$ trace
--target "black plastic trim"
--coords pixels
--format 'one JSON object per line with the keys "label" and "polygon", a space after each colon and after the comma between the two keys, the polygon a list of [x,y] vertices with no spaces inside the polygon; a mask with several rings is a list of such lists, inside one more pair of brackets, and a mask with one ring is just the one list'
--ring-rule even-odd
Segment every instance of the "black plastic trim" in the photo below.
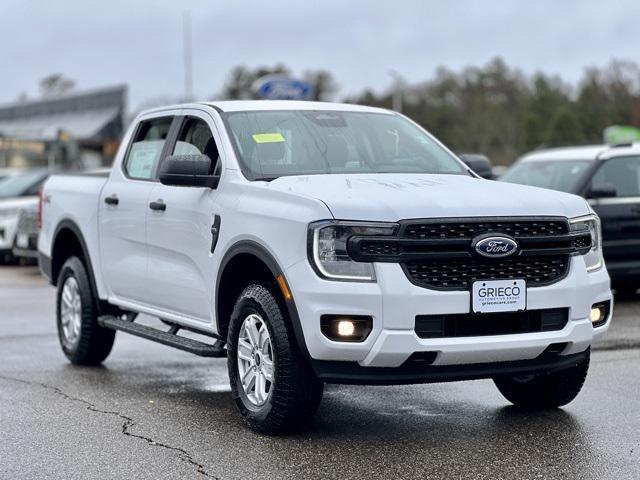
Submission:
{"label": "black plastic trim", "polygon": [[[568,218],[560,216],[506,216],[504,217],[462,217],[415,219],[405,219],[398,222],[399,228],[395,236],[352,236],[348,241],[348,252],[353,261],[368,262],[399,263],[409,281],[418,287],[439,291],[465,291],[467,287],[458,285],[446,286],[433,285],[414,279],[408,270],[408,262],[473,259],[480,256],[474,252],[474,244],[477,240],[493,235],[503,235],[518,242],[518,250],[512,257],[530,257],[543,256],[567,258],[567,264],[563,274],[548,281],[531,284],[532,288],[553,284],[565,278],[569,272],[569,256],[587,253],[591,246],[579,248],[574,245],[575,239],[586,238],[589,234],[585,232],[572,232]],[[406,237],[407,230],[415,225],[480,224],[520,223],[556,222],[559,232],[546,235],[516,235],[499,227],[489,228],[477,233],[470,232],[463,237],[435,238]],[[372,245],[376,253],[368,253],[362,249],[364,244]],[[485,263],[504,261],[506,257],[492,259],[483,257]],[[390,253],[379,253],[386,250]]]}
{"label": "black plastic trim", "polygon": [[[95,277],[89,252],[81,230],[76,223],[69,219],[65,219],[60,221],[54,232],[52,244],[52,250],[55,245],[59,234],[62,230],[67,229],[71,230],[77,238],[82,249],[88,274],[93,297],[98,305],[99,302],[98,290],[95,281]],[[57,278],[52,278],[52,285],[57,286]]]}
{"label": "black plastic trim", "polygon": [[98,318],[101,326],[121,331],[158,343],[188,352],[198,356],[219,358],[226,357],[227,353],[224,344],[221,340],[217,340],[215,344],[211,344],[190,338],[177,335],[178,325],[176,325],[176,331],[172,330],[168,332],[116,317],[103,316]]}
{"label": "black plastic trim", "polygon": [[321,380],[328,383],[364,385],[395,385],[459,381],[491,378],[503,376],[522,375],[559,371],[576,366],[589,355],[589,348],[583,352],[577,354],[562,356],[552,352],[544,352],[535,359],[518,361],[456,365],[435,366],[409,360],[399,367],[394,368],[382,367],[362,367],[356,362],[323,361],[313,360],[312,365],[315,372]]}
{"label": "black plastic trim", "polygon": [[405,219],[398,222],[401,227],[399,232],[399,236],[404,235],[406,228],[413,225],[431,223],[435,224],[454,223],[503,222],[508,222],[527,221],[536,222],[551,221],[562,222],[566,224],[568,233],[570,229],[568,219],[563,216],[535,216],[524,215],[520,216],[499,216],[477,217],[453,217]]}
{"label": "black plastic trim", "polygon": [[[413,285],[430,290],[439,291],[470,291],[469,287],[451,286],[442,287],[440,286],[428,285],[414,279],[410,273],[406,264],[404,263],[400,265],[407,278]],[[569,274],[571,268],[570,261],[570,257],[567,257],[568,263],[563,274],[549,281],[532,284],[527,284],[527,288],[533,288],[549,286],[564,280]]]}
{"label": "black plastic trim", "polygon": [[48,280],[50,284],[53,284],[52,275],[52,261],[50,257],[38,251],[38,263],[41,274]]}
{"label": "black plastic trim", "polygon": [[212,253],[214,253],[220,235],[221,219],[220,215],[216,214],[214,216],[214,221],[211,228],[212,241],[210,251]]}
{"label": "black plastic trim", "polygon": [[415,316],[415,326],[414,331],[419,338],[455,338],[523,334],[563,330],[569,321],[569,308],[551,308],[549,309],[538,309],[513,312],[479,313],[453,314],[439,314],[419,315]]}
{"label": "black plastic trim", "polygon": [[[358,262],[373,262],[396,263],[417,260],[439,258],[470,258],[474,255],[472,251],[475,240],[461,239],[452,239],[442,240],[430,239],[424,240],[403,238],[387,236],[351,236],[348,241],[348,251],[351,258]],[[516,238],[519,249],[515,256],[566,255],[584,254],[588,252],[591,247],[577,248],[572,245],[572,241],[584,237],[590,237],[590,233],[571,233],[564,236],[542,237],[537,241],[529,237],[524,239]],[[361,247],[363,243],[371,244],[396,245],[400,254],[370,254],[363,252]],[[566,242],[569,246],[562,246],[554,248],[544,248],[543,244]],[[411,252],[411,248],[430,247],[436,251]],[[443,249],[438,252],[438,247],[450,247],[456,248],[457,246],[466,247],[460,250],[453,249],[449,250]],[[491,257],[486,260],[491,261]],[[506,258],[502,257],[496,260]]]}
{"label": "black plastic trim", "polygon": [[[281,274],[285,278],[285,282],[290,285],[283,271],[279,266],[277,262],[265,248],[256,242],[249,240],[243,240],[238,242],[228,249],[220,263],[217,276],[216,287],[216,309],[218,308],[219,302],[220,280],[223,272],[227,264],[236,256],[240,254],[249,254],[253,255],[266,264],[273,276],[274,280]],[[311,358],[305,341],[300,319],[295,302],[295,298],[289,301],[283,301],[287,309],[292,325],[298,346],[300,350],[306,359],[310,360]],[[220,323],[220,319],[216,313],[217,332],[221,332]]]}

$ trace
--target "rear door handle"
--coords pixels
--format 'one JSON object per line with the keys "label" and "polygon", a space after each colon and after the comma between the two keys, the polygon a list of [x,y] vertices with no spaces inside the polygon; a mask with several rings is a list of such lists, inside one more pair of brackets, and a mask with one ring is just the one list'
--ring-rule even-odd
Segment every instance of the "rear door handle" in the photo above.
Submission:
{"label": "rear door handle", "polygon": [[104,202],[108,205],[113,205],[115,206],[119,204],[119,200],[117,196],[115,195],[111,195],[113,196],[106,197],[104,198]]}
{"label": "rear door handle", "polygon": [[159,200],[151,202],[150,201],[149,207],[151,210],[158,211],[165,211],[166,209],[166,205],[160,198]]}

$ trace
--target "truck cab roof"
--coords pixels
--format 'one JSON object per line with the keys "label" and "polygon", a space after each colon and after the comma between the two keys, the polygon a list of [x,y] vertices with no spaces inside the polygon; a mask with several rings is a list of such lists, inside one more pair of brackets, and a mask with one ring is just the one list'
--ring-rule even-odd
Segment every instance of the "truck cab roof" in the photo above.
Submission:
{"label": "truck cab roof", "polygon": [[605,160],[612,158],[634,155],[640,155],[640,142],[636,142],[631,144],[617,145],[613,146],[604,144],[579,146],[571,146],[536,150],[525,154],[518,159],[518,162],[541,162],[550,161]]}
{"label": "truck cab roof", "polygon": [[183,108],[195,108],[210,107],[221,112],[262,111],[285,110],[316,110],[362,112],[380,113],[392,115],[396,113],[382,108],[359,105],[327,102],[300,101],[288,100],[227,100],[225,101],[199,102],[179,104],[142,111],[141,115],[146,115],[152,113]]}
{"label": "truck cab roof", "polygon": [[537,150],[525,154],[518,160],[523,162],[536,161],[547,161],[551,160],[555,161],[588,160],[595,160],[604,152],[611,148],[609,145],[601,144],[596,145],[572,146],[552,148],[548,148]]}

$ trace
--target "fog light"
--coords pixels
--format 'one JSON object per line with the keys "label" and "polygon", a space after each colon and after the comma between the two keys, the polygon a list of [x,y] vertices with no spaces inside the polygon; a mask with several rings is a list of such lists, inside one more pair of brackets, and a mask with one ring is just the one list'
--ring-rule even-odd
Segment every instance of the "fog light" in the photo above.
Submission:
{"label": "fog light", "polygon": [[601,311],[600,307],[596,307],[591,309],[590,318],[593,323],[596,323],[602,320],[603,314],[602,309]]}
{"label": "fog light", "polygon": [[590,319],[594,327],[598,327],[603,325],[606,323],[609,316],[610,308],[611,304],[609,300],[605,302],[602,302],[592,305],[590,312]]}
{"label": "fog light", "polygon": [[372,317],[368,316],[340,315],[321,315],[321,330],[325,337],[333,341],[348,342],[362,342],[367,338],[371,331],[373,322]]}
{"label": "fog light", "polygon": [[337,330],[339,335],[345,337],[354,335],[355,331],[355,326],[352,321],[346,320],[342,320],[338,322]]}

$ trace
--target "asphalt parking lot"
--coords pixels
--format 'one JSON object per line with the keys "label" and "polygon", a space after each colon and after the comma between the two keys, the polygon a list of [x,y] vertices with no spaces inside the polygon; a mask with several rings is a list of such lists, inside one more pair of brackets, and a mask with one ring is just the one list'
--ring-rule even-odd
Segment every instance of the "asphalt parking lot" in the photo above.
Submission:
{"label": "asphalt parking lot", "polygon": [[539,413],[524,412],[508,406],[490,381],[398,387],[328,387],[316,421],[308,432],[289,437],[263,437],[245,429],[230,400],[225,359],[203,359],[119,333],[114,350],[102,368],[80,368],[69,365],[59,348],[54,323],[54,289],[46,284],[34,267],[0,267],[0,478],[265,478],[520,478],[640,479],[640,298],[618,303],[610,337],[594,353],[589,377],[580,398],[562,410]]}

